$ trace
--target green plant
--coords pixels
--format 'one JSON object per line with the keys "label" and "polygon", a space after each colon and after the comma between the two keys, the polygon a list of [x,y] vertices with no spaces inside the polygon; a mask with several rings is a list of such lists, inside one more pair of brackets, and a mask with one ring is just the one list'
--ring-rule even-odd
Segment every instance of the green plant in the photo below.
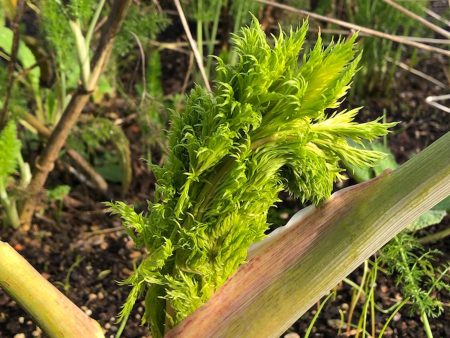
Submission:
{"label": "green plant", "polygon": [[69,195],[71,189],[70,186],[66,185],[59,185],[52,189],[47,190],[47,197],[49,201],[52,201],[57,203],[57,209],[55,214],[55,218],[59,223],[61,216],[61,214],[63,206],[63,201],[66,196]]}
{"label": "green plant", "polygon": [[390,274],[396,276],[396,283],[401,286],[402,293],[404,297],[410,299],[412,303],[410,311],[419,313],[421,317],[427,337],[433,337],[428,321],[428,317],[438,317],[443,311],[443,307],[442,302],[433,295],[433,291],[438,290],[445,290],[450,291],[450,284],[447,283],[444,278],[450,270],[450,266],[444,266],[437,269],[434,265],[435,256],[439,252],[436,250],[425,250],[414,237],[407,233],[403,233],[398,236],[382,250],[381,260],[387,266]]}
{"label": "green plant", "polygon": [[139,214],[121,202],[109,203],[112,212],[121,215],[128,232],[137,244],[146,248],[149,254],[125,283],[134,286],[121,314],[122,318],[128,316],[136,300],[145,293],[146,301],[145,321],[150,322],[154,337],[162,336],[164,331],[180,321],[206,301],[245,260],[250,245],[263,238],[268,226],[266,219],[268,210],[277,200],[278,192],[286,189],[304,202],[319,203],[330,196],[334,180],[342,178],[339,163],[343,159],[359,166],[370,165],[380,158],[380,153],[356,148],[347,143],[347,137],[357,142],[384,135],[391,124],[382,124],[377,121],[360,124],[353,122],[357,110],[328,113],[325,109],[335,109],[349,88],[349,84],[357,68],[359,56],[354,49],[355,36],[347,41],[339,41],[324,49],[320,37],[313,49],[303,55],[302,66],[297,63],[305,39],[307,24],[287,35],[280,33],[272,49],[255,18],[250,28],[245,28],[233,40],[239,60],[235,65],[226,65],[218,58],[219,79],[212,94],[197,86],[187,99],[185,111],[173,117],[170,138],[169,158],[162,168],[152,167],[157,179],[157,189],[154,202],[150,203],[148,214]]}
{"label": "green plant", "polygon": [[[86,158],[92,157],[91,161],[99,173],[108,180],[122,183],[122,188],[123,192],[127,192],[132,179],[131,157],[129,145],[129,142],[122,129],[109,119],[99,117],[88,119],[81,127],[76,129],[68,140],[68,145],[74,149],[78,150]],[[107,149],[108,144],[112,145],[115,155],[107,151],[98,152],[102,149]]]}

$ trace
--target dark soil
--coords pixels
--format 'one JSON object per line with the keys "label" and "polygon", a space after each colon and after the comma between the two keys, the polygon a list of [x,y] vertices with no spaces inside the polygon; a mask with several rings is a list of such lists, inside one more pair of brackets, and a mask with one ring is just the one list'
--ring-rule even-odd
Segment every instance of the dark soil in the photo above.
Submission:
{"label": "dark soil", "polygon": [[[113,337],[119,326],[116,319],[129,289],[117,284],[132,273],[133,265],[141,259],[142,254],[124,232],[118,219],[106,214],[102,201],[113,199],[123,199],[142,207],[146,199],[151,199],[154,183],[153,178],[142,158],[144,154],[140,139],[140,127],[136,119],[129,119],[123,126],[130,140],[133,157],[134,180],[126,197],[120,196],[120,187],[112,185],[111,196],[104,196],[83,184],[66,172],[56,170],[51,176],[48,186],[67,184],[73,188],[69,198],[65,198],[61,211],[59,205],[49,203],[35,216],[33,225],[27,233],[0,228],[1,239],[7,241],[28,260],[31,264],[87,313],[99,322],[106,332],[106,337]],[[379,116],[386,110],[388,121],[401,121],[389,137],[388,143],[399,162],[403,162],[450,130],[450,115],[425,104],[426,96],[443,94],[441,89],[404,71],[397,71],[394,87],[388,97],[368,97],[361,119],[366,120]],[[20,307],[0,290],[0,337],[45,337],[43,333]],[[312,331],[312,337],[337,337],[340,320],[340,311],[347,311],[351,302],[352,290],[347,284],[341,283],[336,287],[337,297],[325,306]],[[163,66],[163,87],[166,95],[181,91],[188,66],[188,55],[171,50],[164,50],[162,54]],[[419,317],[408,312],[406,307],[393,320],[386,332],[386,337],[425,337]],[[380,274],[376,288],[376,302],[385,309],[401,300],[401,294],[391,277]],[[431,327],[436,337],[450,337],[450,295],[442,293],[440,297],[444,303],[446,313],[437,319],[430,319]],[[147,328],[140,325],[144,305],[137,304],[122,335],[128,338],[149,336]],[[448,83],[442,69],[448,66],[442,58],[431,57],[424,60],[416,67],[443,82]],[[300,207],[298,203],[283,195],[283,200],[273,218],[281,224]],[[315,306],[289,329],[285,336],[291,338],[303,335],[317,310]],[[175,18],[174,23],[161,36],[160,41],[182,41],[183,32]],[[433,248],[441,249],[440,263],[450,262],[450,242],[448,238],[433,244]],[[125,103],[119,100],[115,103],[109,104],[106,113],[118,113],[125,118],[130,111]],[[380,329],[389,315],[378,314],[376,318],[376,328]],[[450,226],[450,216],[442,224],[427,231],[432,232]],[[341,337],[355,336],[355,330],[342,329]],[[349,278],[358,282],[362,276],[359,268]],[[358,319],[362,308],[357,308],[354,318]],[[194,84],[191,78],[188,88]]]}

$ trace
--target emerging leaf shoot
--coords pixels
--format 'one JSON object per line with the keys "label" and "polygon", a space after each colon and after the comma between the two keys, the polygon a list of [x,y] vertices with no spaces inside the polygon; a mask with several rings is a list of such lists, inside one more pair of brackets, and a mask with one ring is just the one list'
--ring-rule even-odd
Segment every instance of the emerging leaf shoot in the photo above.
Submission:
{"label": "emerging leaf shoot", "polygon": [[236,270],[245,261],[249,246],[263,238],[268,227],[267,212],[278,199],[279,191],[286,190],[302,201],[317,204],[330,196],[334,182],[342,178],[340,164],[342,160],[358,166],[369,166],[380,158],[381,153],[354,147],[348,141],[359,143],[385,135],[392,124],[383,124],[376,121],[360,124],[353,121],[358,110],[330,112],[339,106],[356,71],[360,55],[355,50],[355,36],[345,41],[340,40],[324,48],[320,36],[312,50],[299,57],[308,27],[306,22],[298,29],[275,36],[272,48],[255,18],[249,28],[244,28],[233,40],[238,62],[234,65],[225,65],[219,58],[217,70],[219,77],[212,94],[200,87],[195,88],[187,99],[185,111],[173,117],[170,135],[170,155],[163,167],[153,167],[157,182],[154,202],[149,203],[149,211],[144,214],[136,214],[133,209],[120,202],[109,204],[113,213],[120,214],[131,237],[148,251],[148,255],[125,283],[134,286],[122,311],[122,317],[126,317],[137,299],[145,294],[146,304],[145,321],[150,322],[154,338],[162,336],[166,330],[179,322],[208,300],[211,296]]}

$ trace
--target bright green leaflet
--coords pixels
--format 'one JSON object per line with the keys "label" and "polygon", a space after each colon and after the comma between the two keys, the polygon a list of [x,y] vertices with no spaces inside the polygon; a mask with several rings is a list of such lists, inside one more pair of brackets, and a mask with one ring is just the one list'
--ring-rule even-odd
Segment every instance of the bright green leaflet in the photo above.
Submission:
{"label": "bright green leaflet", "polygon": [[392,124],[383,124],[376,121],[360,124],[353,121],[358,110],[329,112],[338,106],[349,88],[349,84],[356,71],[360,56],[354,49],[355,36],[346,41],[339,41],[324,48],[320,36],[314,48],[299,58],[307,30],[307,23],[287,34],[279,33],[272,48],[255,18],[249,28],[243,28],[233,41],[238,63],[226,66],[219,58],[217,70],[219,78],[211,94],[199,86],[187,97],[185,111],[173,117],[170,133],[170,155],[163,167],[153,167],[157,182],[154,201],[149,204],[148,213],[139,214],[121,202],[109,203],[113,212],[121,215],[128,232],[135,242],[148,250],[148,255],[125,283],[134,286],[122,312],[122,317],[126,317],[137,299],[145,294],[146,302],[145,321],[150,322],[153,336],[160,337],[169,328],[179,322],[208,300],[213,293],[245,262],[249,246],[263,238],[268,227],[267,211],[276,202],[280,191],[287,190],[302,201],[317,204],[330,196],[333,182],[342,178],[339,163],[343,160],[358,166],[369,166],[381,157],[381,153],[352,147],[348,142],[348,138],[357,143],[384,135]]}
{"label": "bright green leaflet", "polygon": [[[40,71],[39,67],[34,67],[36,64],[36,58],[28,47],[21,41],[19,41],[19,48],[17,54],[18,59],[21,63],[24,69],[28,71],[28,75],[31,84],[34,90],[39,90],[39,85]],[[0,47],[9,53],[10,53],[12,47],[13,37],[14,36],[13,31],[6,27],[0,27]]]}
{"label": "bright green leaflet", "polygon": [[16,171],[18,162],[18,155],[20,152],[21,144],[17,137],[16,129],[16,125],[14,121],[10,120],[6,125],[0,132],[0,190],[6,189],[7,181],[10,175],[11,175]]}

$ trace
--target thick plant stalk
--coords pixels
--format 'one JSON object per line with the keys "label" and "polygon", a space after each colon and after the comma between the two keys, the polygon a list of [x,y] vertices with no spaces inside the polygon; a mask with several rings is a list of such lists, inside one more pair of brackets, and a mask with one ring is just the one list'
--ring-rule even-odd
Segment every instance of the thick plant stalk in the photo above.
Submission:
{"label": "thick plant stalk", "polygon": [[46,147],[36,162],[34,175],[27,190],[28,194],[23,203],[20,218],[22,224],[26,226],[30,224],[35,207],[36,197],[42,189],[49,174],[53,169],[54,163],[58,157],[59,153],[83,109],[89,99],[91,93],[94,89],[110,55],[114,39],[121,25],[126,13],[130,0],[116,0],[113,4],[106,24],[103,31],[92,62],[92,69],[87,87],[79,87],[77,91],[73,94],[72,98],[56,126],[52,132]]}
{"label": "thick plant stalk", "polygon": [[0,287],[27,311],[33,318],[41,329],[51,338],[97,338],[104,337],[103,331],[99,324],[88,316],[34,269],[31,265],[8,244],[0,241]]}
{"label": "thick plant stalk", "polygon": [[166,337],[276,337],[281,334],[316,302],[346,276],[391,239],[422,213],[429,209],[450,194],[450,132],[396,170],[373,180],[344,190],[333,195],[331,199],[318,208],[311,207],[253,249],[248,262],[203,306],[168,333]]}

